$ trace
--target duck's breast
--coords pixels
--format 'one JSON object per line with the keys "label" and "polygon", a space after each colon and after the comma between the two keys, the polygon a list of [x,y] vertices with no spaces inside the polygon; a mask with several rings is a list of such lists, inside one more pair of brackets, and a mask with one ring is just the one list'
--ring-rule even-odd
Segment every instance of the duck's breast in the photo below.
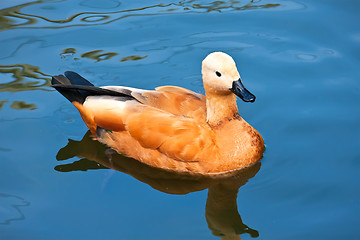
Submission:
{"label": "duck's breast", "polygon": [[250,125],[246,121],[241,118],[236,118],[228,121],[213,129],[214,130],[216,137],[217,144],[220,150],[220,157],[222,164],[225,168],[231,169],[235,169],[245,167],[250,165],[260,160],[264,151],[264,143],[262,138],[260,134]]}

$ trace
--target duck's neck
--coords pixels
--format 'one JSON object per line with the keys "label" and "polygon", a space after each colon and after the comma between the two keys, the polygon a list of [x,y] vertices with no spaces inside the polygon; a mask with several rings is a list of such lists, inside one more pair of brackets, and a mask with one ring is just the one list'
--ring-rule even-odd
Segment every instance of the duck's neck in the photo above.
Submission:
{"label": "duck's neck", "polygon": [[232,93],[226,94],[220,94],[210,89],[205,89],[206,95],[207,118],[207,122],[208,122],[210,126],[214,127],[219,125],[225,121],[235,118],[239,117],[236,101],[236,95]]}

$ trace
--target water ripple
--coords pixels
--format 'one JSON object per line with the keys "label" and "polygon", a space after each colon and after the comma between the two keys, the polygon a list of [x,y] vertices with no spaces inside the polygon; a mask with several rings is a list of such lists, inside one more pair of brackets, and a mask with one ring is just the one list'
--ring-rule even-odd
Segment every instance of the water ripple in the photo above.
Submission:
{"label": "water ripple", "polygon": [[[22,28],[37,29],[54,29],[79,26],[91,26],[108,24],[128,17],[187,13],[198,13],[221,12],[259,10],[275,9],[284,10],[289,10],[303,8],[300,4],[290,1],[275,0],[270,3],[262,3],[268,1],[251,1],[243,2],[231,0],[232,1],[213,1],[205,0],[201,1],[189,0],[175,2],[163,3],[123,10],[103,12],[91,12],[89,11],[79,12],[68,17],[56,20],[40,15],[26,13],[25,9],[31,6],[42,4],[57,4],[56,7],[60,4],[58,1],[51,2],[45,1],[35,1],[7,8],[0,10],[0,31]],[[50,6],[48,5],[41,8],[52,9],[56,5]],[[121,5],[117,4],[113,9]],[[85,5],[80,3],[80,7]]]}
{"label": "water ripple", "polygon": [[[104,50],[100,49],[96,50],[94,50],[83,53],[79,57],[84,58],[95,60],[97,62],[113,59],[115,57],[119,55],[119,53],[115,52],[104,52]],[[80,58],[76,55],[78,51],[76,48],[66,48],[65,50],[64,48],[60,54],[61,58],[64,59],[69,57],[73,57],[73,60],[79,60]],[[144,59],[148,57],[150,55],[139,56],[141,55],[129,55],[131,56],[120,57],[119,61],[121,62],[130,61],[136,61]]]}
{"label": "water ripple", "polygon": [[30,205],[30,202],[29,202],[18,196],[1,193],[0,194],[0,225],[7,225],[14,221],[16,221],[25,220],[25,216],[21,209],[22,207],[26,207]]}
{"label": "water ripple", "polygon": [[0,92],[17,92],[21,91],[42,90],[49,90],[48,86],[50,86],[51,75],[46,74],[41,72],[39,67],[27,64],[15,64],[13,65],[0,65],[0,73],[7,74],[12,74],[12,78],[9,82],[5,83],[0,83]]}

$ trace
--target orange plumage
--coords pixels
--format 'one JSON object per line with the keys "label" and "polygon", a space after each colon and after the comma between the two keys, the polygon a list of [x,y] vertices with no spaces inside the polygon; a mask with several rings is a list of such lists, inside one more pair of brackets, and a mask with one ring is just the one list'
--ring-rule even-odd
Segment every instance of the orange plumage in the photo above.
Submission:
{"label": "orange plumage", "polygon": [[239,96],[245,101],[254,101],[255,97],[243,87],[234,62],[231,57],[223,53],[216,52],[209,55],[203,62],[202,70],[205,92],[204,96],[183,88],[171,86],[160,87],[155,90],[146,90],[117,86],[112,86],[97,88],[75,73],[67,72],[65,77],[61,75],[53,77],[53,86],[61,93],[70,100],[79,111],[84,121],[96,139],[121,153],[136,159],[146,164],[156,167],[171,170],[204,174],[222,173],[239,169],[255,163],[261,159],[264,149],[264,144],[261,135],[244,120],[239,116],[237,108],[235,94]]}

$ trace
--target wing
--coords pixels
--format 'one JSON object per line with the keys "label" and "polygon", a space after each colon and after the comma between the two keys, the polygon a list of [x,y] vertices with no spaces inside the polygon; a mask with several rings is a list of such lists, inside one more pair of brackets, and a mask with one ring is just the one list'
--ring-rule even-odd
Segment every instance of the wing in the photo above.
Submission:
{"label": "wing", "polygon": [[132,88],[117,86],[107,86],[102,88],[108,89],[114,91],[116,91],[130,95],[135,98],[140,102],[146,105],[159,109],[166,111],[175,115],[188,117],[192,118],[197,121],[205,123],[206,121],[206,107],[205,96],[194,92],[184,88],[173,86],[164,86],[156,88],[156,90],[144,90]]}
{"label": "wing", "polygon": [[[109,130],[108,132],[115,134],[118,132],[126,132],[144,148],[150,149],[154,149],[171,158],[180,161],[191,162],[206,158],[214,157],[214,151],[216,151],[215,136],[214,134],[206,123],[201,124],[195,120],[189,117],[176,115],[154,107],[142,104],[134,100],[130,101],[121,101],[121,98],[105,96],[91,96],[86,99],[83,105],[76,105],[80,112],[84,120],[93,132],[99,127]],[[118,143],[122,145],[127,143]],[[129,153],[124,153],[130,155]]]}

